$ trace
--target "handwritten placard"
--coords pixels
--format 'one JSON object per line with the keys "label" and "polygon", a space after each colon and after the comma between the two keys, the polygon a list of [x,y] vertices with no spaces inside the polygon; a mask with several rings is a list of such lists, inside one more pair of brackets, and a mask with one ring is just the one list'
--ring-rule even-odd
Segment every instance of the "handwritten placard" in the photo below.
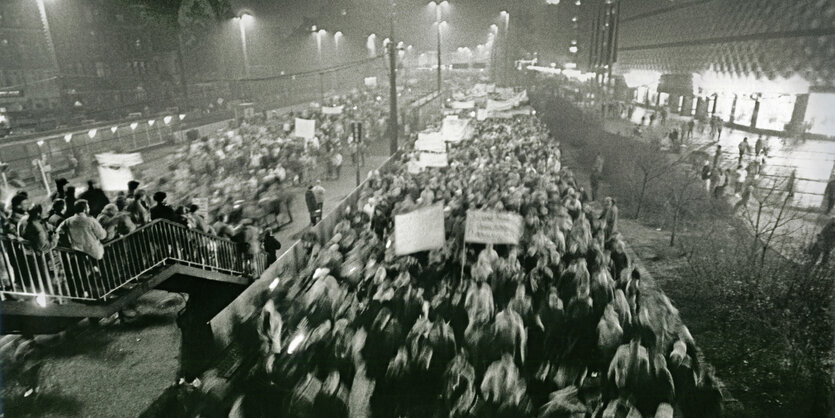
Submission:
{"label": "handwritten placard", "polygon": [[395,241],[395,255],[405,255],[444,247],[445,238],[443,204],[430,205],[408,213],[395,216]]}
{"label": "handwritten placard", "polygon": [[517,214],[509,212],[490,211],[480,210],[467,210],[465,237],[465,241],[469,242],[489,244],[517,244],[521,238],[523,230],[523,220],[521,216]]}

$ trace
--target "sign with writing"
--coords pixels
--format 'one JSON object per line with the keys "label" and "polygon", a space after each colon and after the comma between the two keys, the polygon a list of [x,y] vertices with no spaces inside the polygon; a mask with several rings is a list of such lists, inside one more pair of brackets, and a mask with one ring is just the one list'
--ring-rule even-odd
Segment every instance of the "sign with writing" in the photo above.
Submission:
{"label": "sign with writing", "polygon": [[295,129],[294,136],[305,138],[309,139],[314,137],[315,133],[315,120],[304,119],[300,118],[295,118]]}
{"label": "sign with writing", "polygon": [[424,152],[420,154],[419,163],[421,167],[448,167],[448,157],[446,153]]}
{"label": "sign with writing", "polygon": [[323,114],[330,115],[337,115],[342,113],[343,111],[344,106],[340,105],[341,106],[323,106],[321,109]]}
{"label": "sign with writing", "polygon": [[196,214],[200,216],[204,220],[209,220],[208,216],[209,200],[207,197],[197,197],[192,199],[192,203],[198,207]]}
{"label": "sign with writing", "polygon": [[415,143],[415,150],[422,151],[442,153],[446,152],[446,144],[442,135],[440,132],[420,132]]}
{"label": "sign with writing", "polygon": [[437,204],[427,207],[423,207],[408,213],[395,216],[394,242],[396,255],[404,255],[411,254],[416,252],[442,248],[445,242],[444,218],[443,205]]}
{"label": "sign with writing", "polygon": [[465,242],[471,242],[489,244],[517,244],[521,238],[523,230],[523,218],[516,213],[480,210],[468,210],[466,218]]}

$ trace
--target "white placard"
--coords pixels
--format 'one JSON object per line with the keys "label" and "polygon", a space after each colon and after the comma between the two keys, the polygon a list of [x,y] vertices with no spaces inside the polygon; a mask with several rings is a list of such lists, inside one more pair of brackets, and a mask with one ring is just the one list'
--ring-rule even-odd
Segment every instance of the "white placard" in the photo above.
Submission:
{"label": "white placard", "polygon": [[444,153],[424,152],[420,154],[419,163],[421,167],[448,167],[448,155]]}
{"label": "white placard", "polygon": [[394,233],[395,255],[401,255],[411,254],[416,252],[442,248],[445,242],[444,218],[443,205],[438,204],[421,208],[411,212],[395,216],[395,229]]}
{"label": "white placard", "polygon": [[420,132],[415,143],[415,150],[440,153],[446,152],[446,144],[443,137],[440,132]]}
{"label": "white placard", "polygon": [[468,210],[466,217],[465,242],[470,242],[490,244],[518,244],[523,232],[523,218],[518,214],[509,212],[505,212],[478,210]]}
{"label": "white placard", "polygon": [[451,102],[450,106],[451,108],[460,110],[467,109],[471,109],[475,107],[475,103],[472,99],[468,101],[455,101]]}
{"label": "white placard", "polygon": [[323,114],[332,115],[337,115],[343,113],[343,108],[345,107],[341,105],[339,106],[325,106],[321,108]]}
{"label": "white placard", "polygon": [[100,181],[102,190],[110,192],[117,191],[128,191],[127,183],[134,179],[131,171],[128,166],[108,165],[99,165],[98,170],[100,177]]}
{"label": "white placard", "polygon": [[300,137],[308,139],[314,137],[315,133],[315,120],[304,119],[300,118],[295,118],[295,129],[294,136]]}
{"label": "white placard", "polygon": [[364,83],[366,87],[372,87],[372,88],[377,86],[377,77],[365,77],[364,79]]}

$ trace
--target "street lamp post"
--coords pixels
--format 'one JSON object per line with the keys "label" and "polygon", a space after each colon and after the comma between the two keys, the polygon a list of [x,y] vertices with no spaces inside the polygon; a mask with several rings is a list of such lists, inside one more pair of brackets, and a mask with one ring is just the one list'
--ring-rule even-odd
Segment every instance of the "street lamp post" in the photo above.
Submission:
{"label": "street lamp post", "polygon": [[509,38],[509,14],[507,11],[503,11],[499,14],[504,18],[505,22],[504,50],[504,69],[503,73],[505,85],[509,84],[508,83],[509,59],[509,51],[510,47]]}
{"label": "street lamp post", "polygon": [[398,114],[396,72],[397,52],[396,43],[394,39],[394,17],[395,15],[394,0],[390,0],[390,32],[388,46],[390,78],[389,82],[390,92],[390,113],[389,117],[390,121],[390,154],[395,154],[398,149],[398,135],[399,131]]}
{"label": "street lamp post", "polygon": [[250,74],[250,67],[248,53],[247,49],[246,28],[246,22],[252,19],[251,15],[247,13],[242,13],[237,19],[239,26],[241,35],[242,51],[244,62],[244,71],[245,77],[249,78]]}
{"label": "street lamp post", "polygon": [[442,23],[442,8],[448,5],[448,1],[445,0],[439,3],[431,2],[430,5],[434,5],[435,11],[435,20],[437,32],[437,90],[440,95],[442,88],[442,51],[441,38],[442,34],[441,29]]}

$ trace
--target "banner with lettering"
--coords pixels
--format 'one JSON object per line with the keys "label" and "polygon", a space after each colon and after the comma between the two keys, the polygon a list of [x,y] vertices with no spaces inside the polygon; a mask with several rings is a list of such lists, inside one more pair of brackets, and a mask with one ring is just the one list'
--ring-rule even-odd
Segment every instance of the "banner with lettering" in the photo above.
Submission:
{"label": "banner with lettering", "polygon": [[417,252],[442,248],[445,242],[444,216],[442,203],[430,206],[423,207],[408,213],[396,215],[395,219],[394,242],[396,255],[405,255]]}
{"label": "banner with lettering", "polygon": [[489,244],[518,244],[523,232],[523,218],[518,214],[509,212],[505,212],[481,210],[468,210],[466,215],[465,234],[465,242],[469,242]]}
{"label": "banner with lettering", "polygon": [[446,144],[443,137],[440,132],[420,132],[415,143],[415,150],[420,151],[443,153],[446,153]]}

